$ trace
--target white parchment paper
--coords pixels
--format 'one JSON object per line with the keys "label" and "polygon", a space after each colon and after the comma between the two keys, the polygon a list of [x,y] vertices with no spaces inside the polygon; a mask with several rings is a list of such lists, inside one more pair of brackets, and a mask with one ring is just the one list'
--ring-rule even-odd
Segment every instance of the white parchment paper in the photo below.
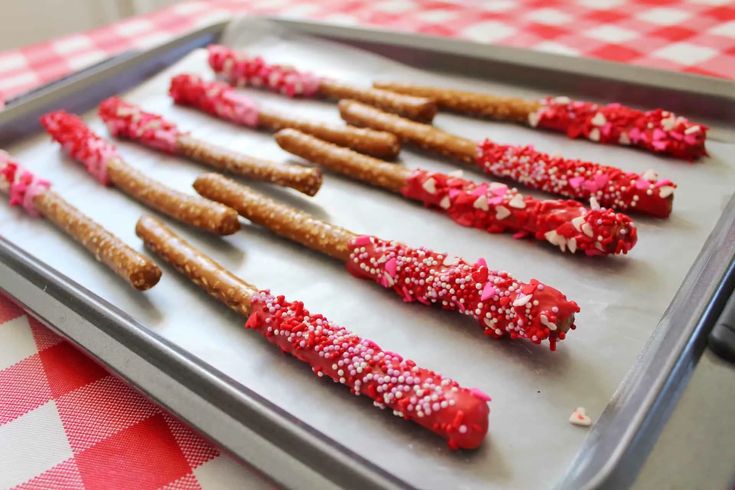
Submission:
{"label": "white parchment paper", "polygon": [[[672,217],[664,221],[635,215],[641,238],[629,256],[606,258],[567,257],[551,246],[461,227],[444,216],[396,196],[328,174],[323,189],[313,198],[263,184],[258,188],[322,218],[357,231],[456,254],[470,260],[485,257],[491,267],[506,270],[525,281],[533,277],[557,287],[581,305],[577,328],[555,353],[528,343],[486,339],[472,319],[422,306],[403,304],[398,297],[373,283],[353,279],[340,264],[248,224],[236,235],[220,239],[174,225],[186,238],[248,281],[306,303],[307,307],[427,367],[488,392],[493,396],[490,435],[482,447],[474,452],[450,452],[438,437],[375,408],[369,399],[352,397],[343,387],[315,378],[307,367],[283,355],[258,336],[241,328],[243,321],[164,265],[163,281],[145,295],[132,290],[49,224],[0,205],[0,230],[8,239],[129,313],[151,329],[198,356],[331,437],[420,488],[544,488],[555,483],[578,450],[587,430],[568,424],[570,412],[581,404],[594,419],[601,413],[657,323],[735,188],[735,166],[731,158],[735,144],[709,143],[710,157],[696,164],[660,158],[629,149],[597,145],[512,125],[439,114],[435,125],[479,140],[487,135],[500,142],[532,143],[542,150],[606,163],[641,172],[651,168],[679,184]],[[543,94],[487,81],[421,72],[346,46],[259,30],[248,24],[230,29],[225,42],[280,61],[366,85],[372,79],[409,80],[535,97]],[[53,181],[59,193],[134,246],[143,249],[133,230],[136,219],[147,210],[116,190],[102,188],[43,134],[9,148],[22,163]],[[291,160],[267,134],[236,127],[192,110],[173,106],[167,95],[169,77],[185,71],[210,76],[204,51],[199,51],[124,96],[151,111],[160,112],[201,137],[237,150],[278,161]],[[191,182],[206,168],[124,142],[118,147],[130,163],[178,189],[193,193]],[[323,101],[294,101],[258,91],[247,90],[260,104],[301,116],[338,122],[336,105]],[[406,149],[402,153],[403,164],[452,171],[453,164]],[[108,134],[92,112],[86,118],[101,134]],[[488,180],[481,173],[465,172],[476,181]]]}

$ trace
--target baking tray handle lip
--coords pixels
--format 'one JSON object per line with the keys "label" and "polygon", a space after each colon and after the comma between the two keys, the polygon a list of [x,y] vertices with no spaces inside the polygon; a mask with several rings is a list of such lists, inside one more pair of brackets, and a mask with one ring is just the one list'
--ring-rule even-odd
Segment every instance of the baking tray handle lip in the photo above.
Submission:
{"label": "baking tray handle lip", "polygon": [[[235,380],[157,334],[96,294],[21,249],[0,235],[0,263],[26,280],[48,297],[63,304],[66,310],[84,319],[112,341],[126,347],[133,353],[166,375],[181,387],[185,387],[266,440],[285,451],[293,458],[302,461],[319,457],[331,463],[329,467],[332,471],[318,471],[323,477],[340,485],[350,482],[369,489],[410,489],[414,487],[370,462],[358,454],[318,431]],[[28,305],[10,290],[0,288],[0,293],[8,296],[40,321],[73,343],[102,365],[172,413],[190,423],[186,416],[178,409],[137,384],[129,376],[112,366],[102,357],[56,326],[52,319]],[[284,447],[275,440],[289,441],[299,447]],[[255,419],[257,423],[246,423],[248,417]],[[106,345],[106,350],[115,346]]]}

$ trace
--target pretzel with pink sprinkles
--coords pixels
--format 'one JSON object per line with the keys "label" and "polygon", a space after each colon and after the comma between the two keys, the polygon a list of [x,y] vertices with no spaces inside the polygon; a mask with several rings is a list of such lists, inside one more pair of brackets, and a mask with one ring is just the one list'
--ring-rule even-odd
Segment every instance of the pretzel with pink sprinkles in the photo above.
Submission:
{"label": "pretzel with pink sprinkles", "polygon": [[38,177],[31,172],[22,168],[20,164],[13,160],[7,152],[0,150],[0,190],[8,194],[8,201],[11,206],[21,206],[30,215],[36,217],[41,216],[34,202],[35,198],[50,189],[51,183],[45,179]]}

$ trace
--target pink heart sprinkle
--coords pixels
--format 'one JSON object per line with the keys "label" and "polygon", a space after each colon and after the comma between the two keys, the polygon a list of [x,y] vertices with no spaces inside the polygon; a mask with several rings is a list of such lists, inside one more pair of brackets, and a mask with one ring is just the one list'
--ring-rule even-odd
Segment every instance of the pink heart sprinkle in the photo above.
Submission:
{"label": "pink heart sprinkle", "polygon": [[649,187],[650,183],[649,181],[641,177],[636,181],[635,185],[637,189],[642,190],[646,189]]}
{"label": "pink heart sprinkle", "polygon": [[576,189],[580,187],[583,182],[585,181],[584,177],[575,177],[570,179],[569,178],[569,182],[572,187]]}
{"label": "pink heart sprinkle", "polygon": [[484,287],[482,293],[481,298],[482,302],[496,295],[497,294],[497,290],[494,286],[493,284],[488,282]]}
{"label": "pink heart sprinkle", "polygon": [[397,262],[395,258],[392,258],[386,262],[385,267],[385,271],[393,277],[397,276],[396,275]]}
{"label": "pink heart sprinkle", "polygon": [[370,244],[370,237],[366,235],[362,235],[355,238],[353,242],[355,246],[362,246]]}

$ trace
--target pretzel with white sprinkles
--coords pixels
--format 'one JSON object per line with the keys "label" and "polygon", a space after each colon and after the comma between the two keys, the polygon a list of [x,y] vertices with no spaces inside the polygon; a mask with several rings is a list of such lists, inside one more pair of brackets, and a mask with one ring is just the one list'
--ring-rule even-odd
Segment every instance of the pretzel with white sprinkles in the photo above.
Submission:
{"label": "pretzel with white sprinkles", "polygon": [[177,104],[193,107],[219,118],[254,129],[261,128],[272,131],[277,131],[284,128],[293,128],[339,145],[351,148],[356,151],[386,159],[394,159],[401,149],[397,137],[390,133],[357,127],[332,125],[289,116],[258,107],[254,101],[245,95],[238,92],[228,84],[216,81],[205,81],[196,75],[182,74],[172,78],[169,90],[169,94]]}
{"label": "pretzel with white sprinkles", "polygon": [[421,202],[430,207],[444,212],[460,225],[482,229],[492,233],[511,232],[518,238],[530,235],[538,240],[547,241],[565,251],[572,253],[579,251],[591,256],[627,253],[637,242],[637,230],[628,216],[605,209],[588,210],[579,202],[572,200],[540,200],[530,196],[524,196],[515,189],[500,183],[477,183],[455,175],[418,169],[414,170],[379,160],[320,140],[294,130],[286,129],[276,134],[276,140],[283,149],[332,170],[350,177]]}
{"label": "pretzel with white sprinkles", "polygon": [[136,232],[150,249],[185,275],[200,287],[239,313],[248,316],[245,326],[260,333],[266,340],[310,366],[317,376],[329,378],[348,387],[353,394],[366,396],[372,399],[376,407],[392,409],[394,415],[418,424],[444,438],[452,449],[473,449],[480,446],[487,433],[490,397],[478,389],[464,388],[454,381],[391,352],[385,351],[375,343],[331,322],[322,315],[308,311],[300,301],[288,301],[282,296],[276,296],[265,290],[260,291],[228,271],[175,234],[161,222],[151,217],[141,217],[136,227]]}
{"label": "pretzel with white sprinkles", "polygon": [[573,100],[567,97],[547,97],[539,101],[497,96],[483,93],[402,83],[376,82],[373,87],[402,94],[428,98],[434,100],[439,108],[470,115],[525,124],[534,127],[564,132],[570,138],[582,137],[595,142],[638,147],[656,154],[666,155],[692,161],[708,154],[705,147],[707,126],[691,122],[685,118],[663,109],[656,109],[644,112],[618,103],[603,105],[585,101]]}
{"label": "pretzel with white sprinkles", "polygon": [[102,101],[99,108],[99,115],[114,136],[127,139],[151,148],[172,154],[176,154],[204,164],[216,169],[248,178],[293,188],[310,196],[317,194],[322,182],[322,175],[318,169],[296,165],[279,164],[242,154],[197,138],[181,130],[172,122],[157,114],[144,111],[139,107],[115,97]]}
{"label": "pretzel with white sprinkles", "polygon": [[415,122],[354,101],[342,100],[339,104],[341,116],[347,123],[395,133],[401,140],[410,142],[426,150],[447,156],[465,164],[479,167],[486,173],[497,177],[511,179],[527,187],[575,199],[590,200],[592,207],[602,206],[622,211],[635,211],[663,218],[670,216],[676,184],[667,179],[660,179],[652,169],[642,174],[624,171],[618,168],[585,161],[554,156],[536,150],[531,146],[503,145],[487,139],[479,144],[471,140],[445,132],[433,126]]}
{"label": "pretzel with white sprinkles", "polygon": [[84,165],[87,171],[103,185],[113,184],[134,199],[146,205],[186,224],[220,235],[228,235],[234,233],[240,229],[237,213],[224,205],[203,199],[198,196],[181,193],[164,185],[124,162],[113,145],[93,132],[82,119],[75,115],[61,111],[45,114],[40,121],[47,131],[64,149],[73,158]]}
{"label": "pretzel with white sprinkles", "polygon": [[527,339],[537,344],[548,338],[551,349],[555,350],[556,342],[565,338],[568,330],[575,328],[574,316],[580,307],[560,292],[533,279],[528,283],[522,283],[505,272],[490,270],[483,258],[472,265],[460,258],[422,248],[412,248],[403,244],[365,235],[358,235],[350,231],[318,220],[306,213],[277,202],[249,188],[216,174],[205,174],[196,180],[194,186],[197,192],[210,199],[227,204],[254,223],[267,227],[277,234],[343,261],[351,273],[359,278],[370,279],[398,294],[404,301],[440,305],[443,309],[453,310],[472,317],[480,324],[486,335],[496,338]]}
{"label": "pretzel with white sprinkles", "polygon": [[224,77],[227,82],[233,85],[258,87],[292,97],[315,97],[320,96],[332,99],[341,99],[348,98],[364,102],[415,120],[431,122],[436,113],[436,105],[429,99],[399,94],[395,92],[367,87],[360,87],[325,77],[320,77],[309,72],[301,71],[289,66],[267,63],[262,57],[249,55],[243,52],[238,52],[222,45],[209,45],[209,64],[214,72]]}
{"label": "pretzel with white sprinkles", "polygon": [[42,216],[82,245],[100,261],[138,290],[146,290],[156,285],[161,277],[161,271],[156,264],[127,245],[119,238],[94,221],[50,189],[52,185],[46,180],[38,177],[24,168],[5,152],[0,150],[0,193],[7,194],[10,206],[19,206],[32,216]]}

